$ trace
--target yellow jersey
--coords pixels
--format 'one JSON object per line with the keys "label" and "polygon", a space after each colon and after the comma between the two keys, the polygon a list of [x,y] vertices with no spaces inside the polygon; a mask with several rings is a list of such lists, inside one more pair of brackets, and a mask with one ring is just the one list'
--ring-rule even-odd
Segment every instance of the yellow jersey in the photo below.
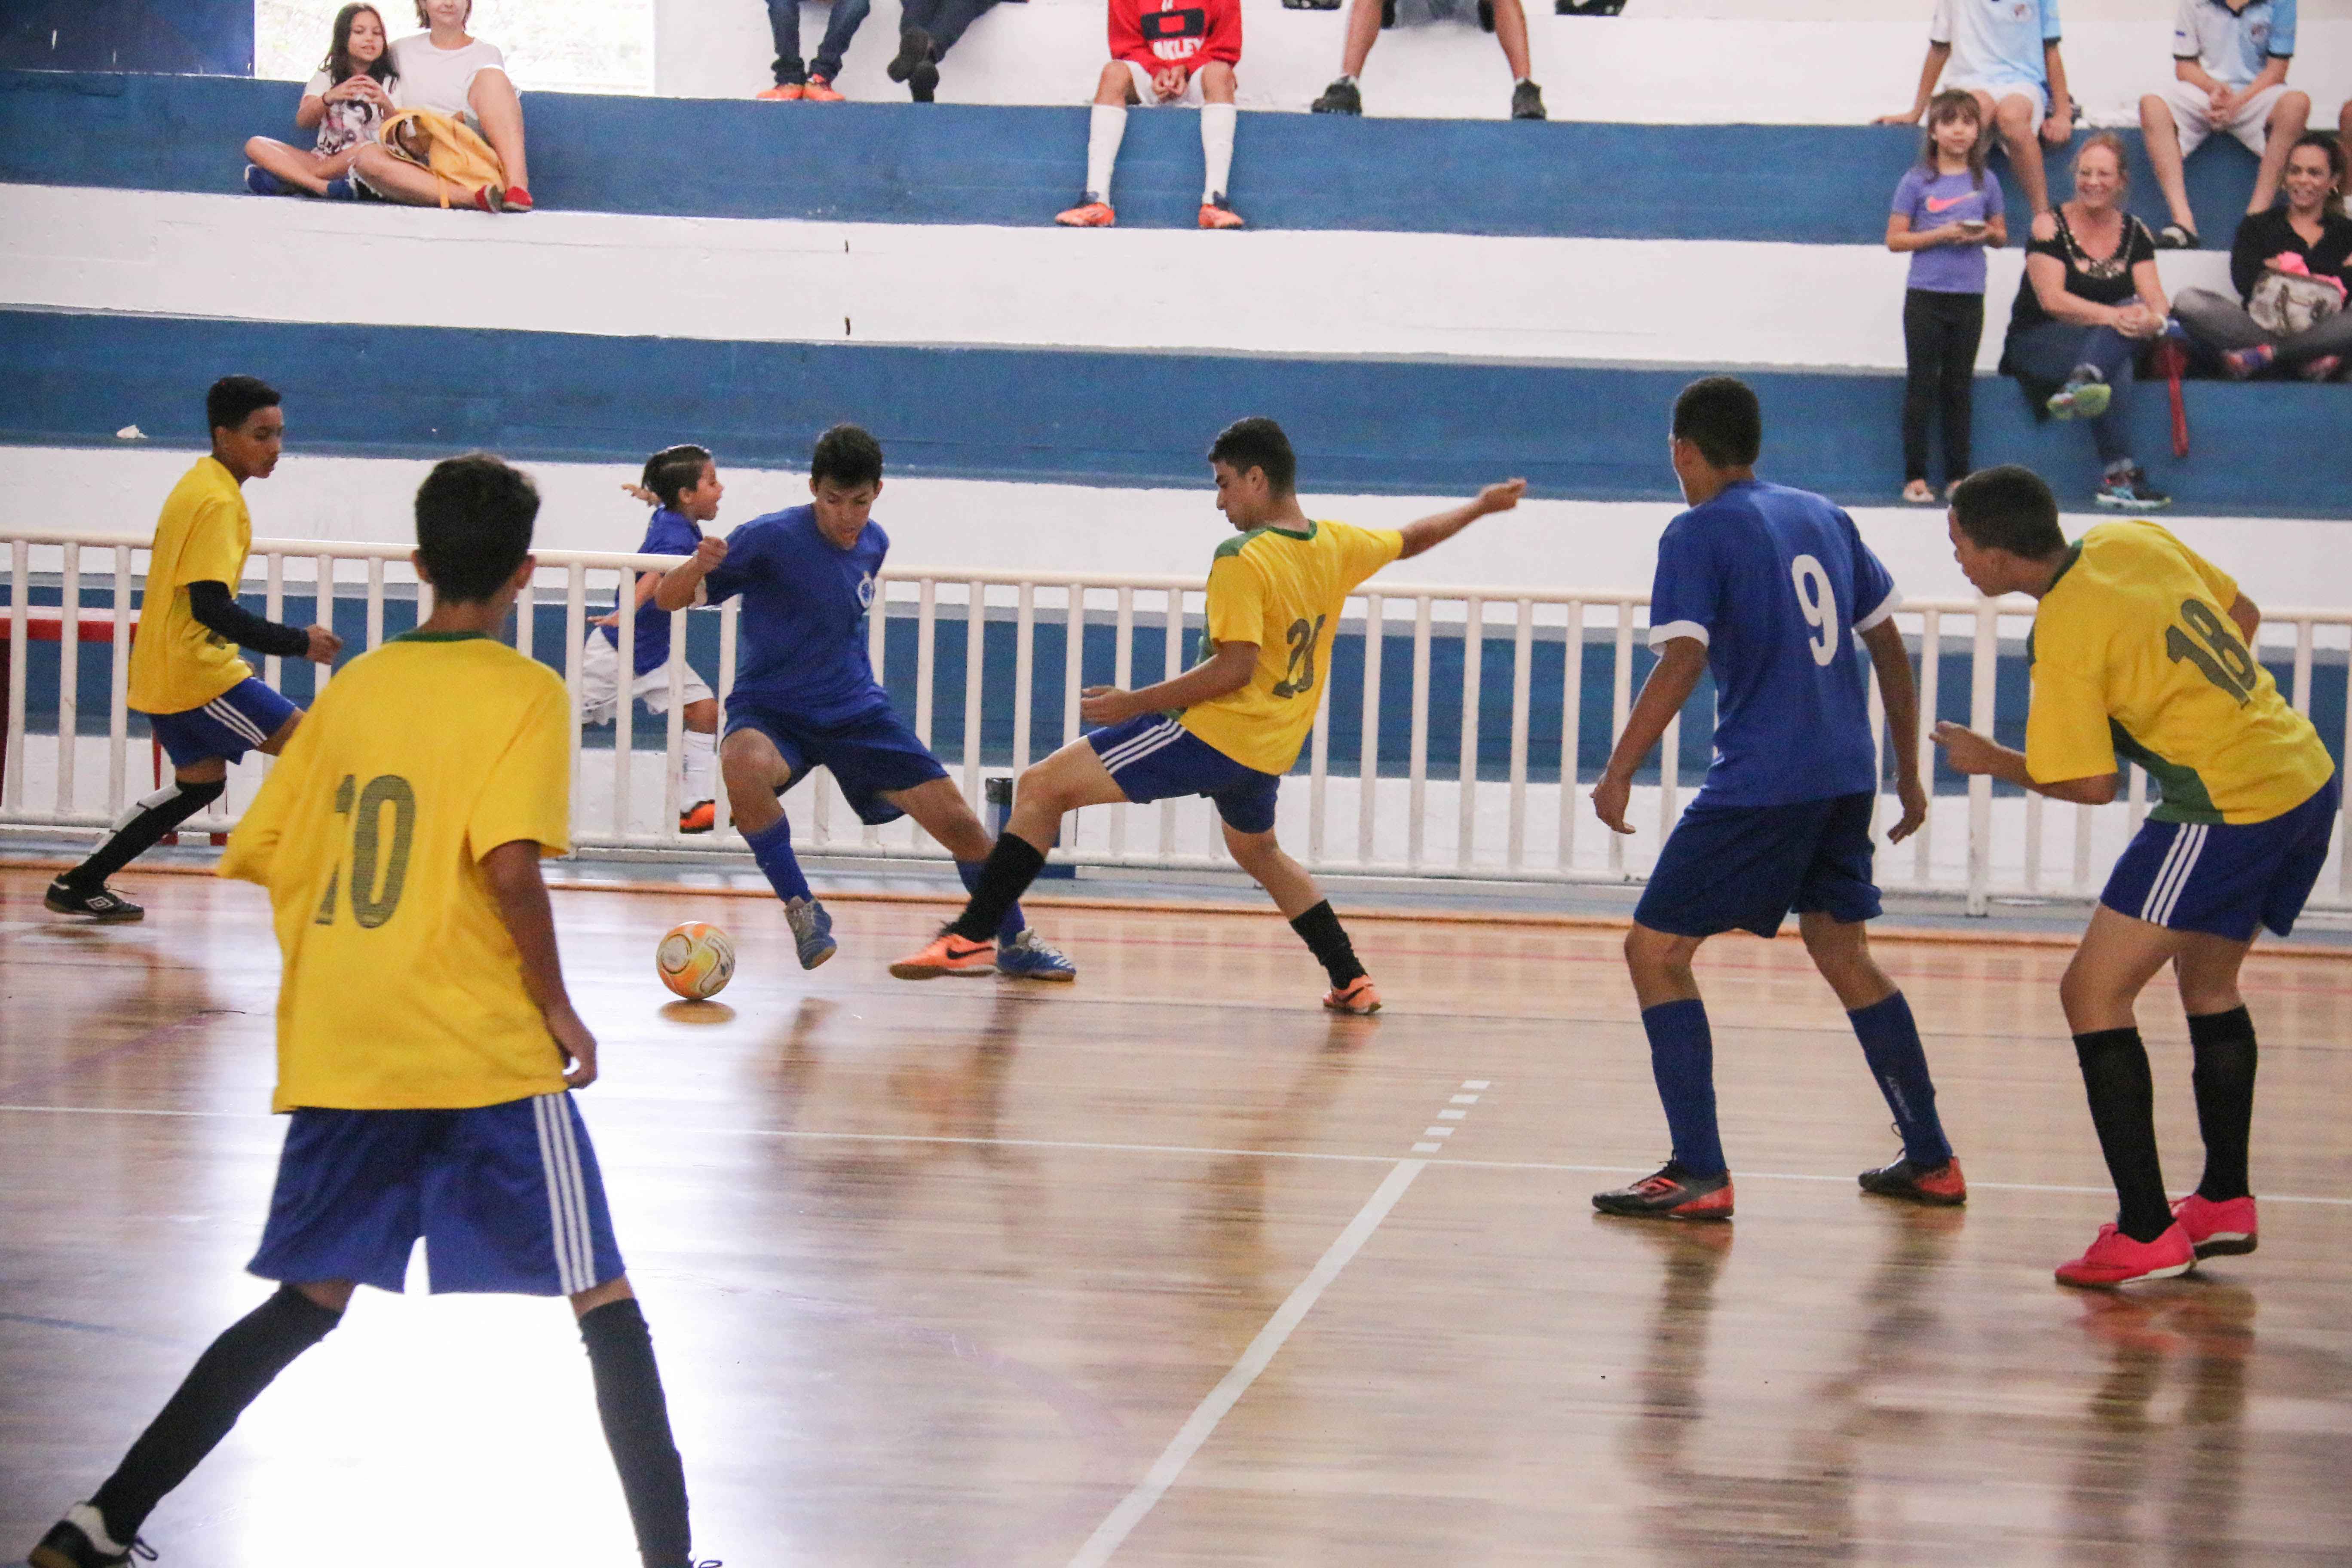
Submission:
{"label": "yellow jersey", "polygon": [[144,713],[180,713],[201,708],[253,674],[231,643],[194,620],[190,609],[189,583],[221,581],[236,595],[250,547],[253,525],[239,484],[226,467],[207,454],[183,477],[165,501],[157,524],[137,630],[128,668],[127,706]]}
{"label": "yellow jersey", "polygon": [[231,837],[218,873],[268,888],[284,961],[278,1018],[278,1077],[273,1109],[467,1109],[562,1090],[562,1056],[523,984],[520,957],[479,867],[489,851],[514,840],[535,841],[546,856],[567,852],[571,725],[565,685],[552,670],[487,637],[410,633],[350,663],[321,693]]}
{"label": "yellow jersey", "polygon": [[2095,525],[2078,541],[2039,606],[2028,646],[2032,687],[2025,748],[2028,773],[2039,784],[2117,773],[2119,757],[2145,767],[2162,791],[2152,818],[2167,822],[2244,825],[2270,821],[2308,800],[2333,774],[2336,767],[2313,725],[2283,698],[2273,677],[2251,654],[2227,613],[2240,596],[2236,583],[2154,522],[2133,521]]}
{"label": "yellow jersey", "polygon": [[1253,643],[1259,649],[1250,682],[1232,694],[1184,710],[1179,721],[1190,733],[1237,762],[1262,772],[1282,775],[1294,765],[1320,704],[1332,644],[1345,600],[1356,586],[1398,557],[1403,546],[1401,532],[1312,521],[1304,533],[1274,528],[1255,529],[1219,545],[1208,575],[1204,655],[1227,642]]}

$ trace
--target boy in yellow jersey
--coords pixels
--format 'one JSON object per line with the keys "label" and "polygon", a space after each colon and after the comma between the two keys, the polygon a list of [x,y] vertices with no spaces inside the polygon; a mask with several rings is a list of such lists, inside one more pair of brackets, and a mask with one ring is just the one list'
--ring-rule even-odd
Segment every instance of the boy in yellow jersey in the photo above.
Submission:
{"label": "boy in yellow jersey", "polygon": [[1083,693],[1080,716],[1099,728],[1026,770],[1018,781],[1011,819],[985,863],[965,911],[922,951],[890,966],[894,976],[913,980],[986,970],[999,919],[1040,871],[1064,814],[1086,805],[1202,795],[1215,802],[1230,854],[1267,891],[1330,976],[1324,1006],[1350,1015],[1376,1013],[1381,1001],[1329,904],[1307,872],[1279,847],[1274,830],[1279,778],[1292,767],[1313,724],[1345,598],[1388,563],[1423,553],[1486,514],[1515,508],[1526,487],[1520,479],[1486,487],[1474,500],[1392,531],[1307,519],[1295,493],[1296,457],[1276,421],[1254,416],[1228,426],[1209,450],[1219,507],[1241,536],[1218,546],[1207,580],[1207,659],[1184,674],[1138,691],[1098,686]]}
{"label": "boy in yellow jersey", "polygon": [[[2060,990],[2103,1152],[2118,1190],[2118,1217],[2056,1276],[2068,1285],[2103,1286],[2183,1273],[2200,1257],[2253,1251],[2258,1230],[2246,1165],[2257,1044],[2236,980],[2258,926],[2286,936],[2323,868],[2342,796],[2336,769],[2314,727],[2290,706],[2251,651],[2261,615],[2231,578],[2154,523],[2137,520],[2097,525],[2069,547],[2050,489],[2028,469],[2007,466],[1973,474],[1956,489],[1949,523],[1956,554],[1967,577],[1984,595],[2023,592],[2040,600],[2031,643],[2032,700],[2022,753],[1952,723],[1938,724],[1935,737],[1958,772],[1990,775],[2061,800],[2103,805],[2116,796],[2122,761],[2139,763],[2158,784],[2162,797],[2115,867]],[[2174,968],[2194,1048],[2193,1083],[2207,1164],[2196,1191],[2168,1205],[2155,1144],[2150,1067],[2134,1020],[2135,997],[2168,963]]]}
{"label": "boy in yellow jersey", "polygon": [[598,1046],[567,998],[540,859],[567,850],[570,708],[562,679],[495,638],[535,563],[528,552],[539,499],[529,479],[490,455],[475,454],[437,464],[416,494],[418,575],[436,588],[436,610],[417,629],[352,662],[320,698],[233,835],[219,871],[268,888],[283,956],[275,1110],[292,1113],[267,1226],[250,1271],[282,1283],[276,1294],[215,1341],[107,1483],[63,1519],[30,1555],[35,1568],[128,1563],[147,1513],[204,1458],[279,1371],[335,1327],[358,1283],[399,1291],[415,1240],[425,1238],[431,1289],[569,1296],[588,1351],[599,1411],[646,1568],[684,1568],[688,1562],[687,1497],[652,1346],[614,1238],[593,1150],[569,1092],[594,1081]]}
{"label": "boy in yellow jersey", "polygon": [[109,922],[138,921],[144,910],[105,887],[106,879],[223,795],[226,765],[252,750],[277,755],[294,731],[300,710],[258,679],[238,655],[239,646],[330,665],[341,643],[328,628],[280,626],[244,609],[235,600],[253,532],[240,486],[270,476],[280,454],[284,426],[279,393],[254,377],[232,374],[211,386],[206,400],[212,452],[187,472],[166,500],[157,525],[136,637],[129,659],[127,705],[149,718],[153,735],[174,763],[173,782],[135,803],[87,859],[52,882],[44,899],[47,909]]}

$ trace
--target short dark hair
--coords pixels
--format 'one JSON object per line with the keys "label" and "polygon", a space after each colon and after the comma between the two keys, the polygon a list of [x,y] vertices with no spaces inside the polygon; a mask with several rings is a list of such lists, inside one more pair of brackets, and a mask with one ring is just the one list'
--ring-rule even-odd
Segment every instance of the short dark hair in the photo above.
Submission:
{"label": "short dark hair", "polygon": [[2012,463],[1979,470],[1960,480],[1952,492],[1951,505],[1960,531],[1979,548],[1998,548],[2025,559],[2044,560],[2065,550],[2066,542],[2059,524],[2059,507],[2049,486],[2031,469]]}
{"label": "short dark hair", "polygon": [[1279,424],[1268,416],[1251,416],[1234,421],[1217,435],[1207,455],[1212,463],[1222,462],[1241,474],[1254,468],[1265,472],[1272,494],[1279,498],[1295,492],[1297,464],[1295,451]]}
{"label": "short dark hair", "polygon": [[438,462],[422,483],[415,499],[418,552],[438,596],[450,602],[478,602],[488,599],[512,575],[529,553],[541,497],[530,479],[493,454],[478,451]]}
{"label": "short dark hair", "polygon": [[678,443],[656,453],[646,461],[641,479],[641,487],[656,495],[664,507],[675,509],[683,491],[699,486],[705,467],[712,462],[712,453],[698,445]]}
{"label": "short dark hair", "polygon": [[219,378],[207,391],[205,403],[208,429],[237,429],[257,410],[281,405],[281,394],[266,383],[251,375],[233,374]]}
{"label": "short dark hair", "polygon": [[811,482],[829,479],[845,488],[855,489],[868,484],[879,484],[883,476],[883,451],[878,442],[868,431],[853,424],[838,423],[822,434],[815,444],[811,463]]}
{"label": "short dark hair", "polygon": [[1671,436],[1692,442],[1712,466],[1722,469],[1753,465],[1760,453],[1762,432],[1760,405],[1755,392],[1745,383],[1732,376],[1716,375],[1692,382],[1679,395],[1673,409]]}

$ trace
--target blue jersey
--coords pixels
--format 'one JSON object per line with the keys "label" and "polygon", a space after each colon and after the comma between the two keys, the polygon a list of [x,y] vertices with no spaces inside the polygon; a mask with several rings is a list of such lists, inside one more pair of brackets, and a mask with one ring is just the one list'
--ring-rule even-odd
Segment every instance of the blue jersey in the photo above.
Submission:
{"label": "blue jersey", "polygon": [[[641,677],[662,668],[667,661],[670,647],[670,620],[667,613],[658,610],[649,598],[636,612],[634,653],[634,673]],[[695,521],[667,508],[657,508],[652,516],[644,540],[636,552],[642,554],[692,555],[703,536]],[[617,649],[619,639],[617,627],[598,628]]]}
{"label": "blue jersey", "polygon": [[1843,511],[1820,495],[1748,479],[1675,518],[1662,536],[1651,608],[1650,647],[1687,636],[1705,643],[1717,690],[1716,753],[1700,797],[1714,805],[1774,805],[1872,791],[1877,769],[1858,638],[1847,637],[1885,621],[1900,605],[1890,576]]}
{"label": "blue jersey", "polygon": [[803,505],[752,520],[728,536],[728,558],[704,580],[710,603],[742,595],[738,669],[729,698],[730,711],[751,706],[822,729],[850,723],[889,707],[888,697],[875,679],[867,651],[866,616],[877,593],[877,579],[888,545],[885,531],[870,521],[849,549],[836,547],[820,532],[813,506]]}

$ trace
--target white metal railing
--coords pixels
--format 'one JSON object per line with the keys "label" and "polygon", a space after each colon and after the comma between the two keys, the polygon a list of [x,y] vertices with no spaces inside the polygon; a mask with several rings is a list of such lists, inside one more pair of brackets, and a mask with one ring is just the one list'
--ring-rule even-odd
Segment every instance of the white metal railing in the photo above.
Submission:
{"label": "white metal railing", "polygon": [[[1420,587],[1375,580],[1349,600],[1339,634],[1348,679],[1335,667],[1297,777],[1285,789],[1280,827],[1318,872],[1531,882],[1623,882],[1643,873],[1687,795],[1677,719],[1635,804],[1636,840],[1597,828],[1579,763],[1624,725],[1647,595],[1626,591]],[[1132,684],[1139,664],[1178,670],[1202,606],[1198,579],[900,569],[885,573],[868,624],[875,668],[913,686],[911,722],[979,805],[983,772],[1013,772],[1079,734],[1078,693],[1088,683]],[[155,764],[132,745],[124,676],[145,538],[22,531],[0,535],[6,551],[6,763],[0,773],[0,826],[103,826],[144,788]],[[1880,852],[1879,880],[1890,889],[1961,893],[1977,913],[2000,897],[2089,897],[2147,809],[2146,777],[2133,768],[2126,799],[2111,807],[2059,806],[2038,795],[1997,795],[1989,779],[1935,795],[1928,823],[1910,843]],[[640,745],[633,704],[618,703],[611,749],[574,741],[573,842],[585,850],[741,851],[735,833],[677,834],[682,665],[677,659],[659,749]],[[321,582],[361,649],[383,641],[387,622],[429,607],[402,545],[257,541],[247,571],[273,620],[314,594]],[[2004,646],[2015,674],[2031,602],[1922,601],[1897,614],[1920,674],[1923,758],[1948,657],[1965,659],[1970,727],[2022,719],[2021,691],[2000,702]],[[557,634],[576,716],[591,605],[632,604],[638,573],[670,563],[659,557],[550,550],[519,607],[512,636],[521,651],[546,658]],[[1060,858],[1097,866],[1179,868],[1228,866],[1206,801],[1089,808],[1066,826]],[[911,823],[860,825],[824,773],[786,798],[799,844],[811,854],[944,859]],[[2267,613],[2260,651],[2291,668],[2286,687],[2297,709],[2311,711],[2317,668],[2352,652],[2352,610],[2283,610]],[[58,602],[79,606],[81,624],[58,640],[52,721],[28,730],[28,677],[36,643],[60,635]],[[732,686],[739,610],[732,605],[672,615],[674,648],[700,616],[718,617],[718,693]],[[108,659],[106,734],[80,734],[83,658]],[[258,783],[257,770],[237,769],[229,794],[188,830],[223,832]],[[2352,908],[2352,837],[2339,827],[2336,865],[2314,903]],[[635,616],[617,625],[617,668],[634,668]],[[1584,690],[1591,658],[1609,660],[1605,696]],[[1334,724],[1330,692],[1352,685],[1345,722]],[[1459,731],[1450,756],[1432,756],[1446,726]],[[1343,729],[1357,742],[1352,765],[1333,745]],[[1878,801],[1882,829],[1897,811],[1889,787]],[[272,658],[260,671],[275,686],[289,673]],[[1440,656],[1458,686],[1438,690]]]}

